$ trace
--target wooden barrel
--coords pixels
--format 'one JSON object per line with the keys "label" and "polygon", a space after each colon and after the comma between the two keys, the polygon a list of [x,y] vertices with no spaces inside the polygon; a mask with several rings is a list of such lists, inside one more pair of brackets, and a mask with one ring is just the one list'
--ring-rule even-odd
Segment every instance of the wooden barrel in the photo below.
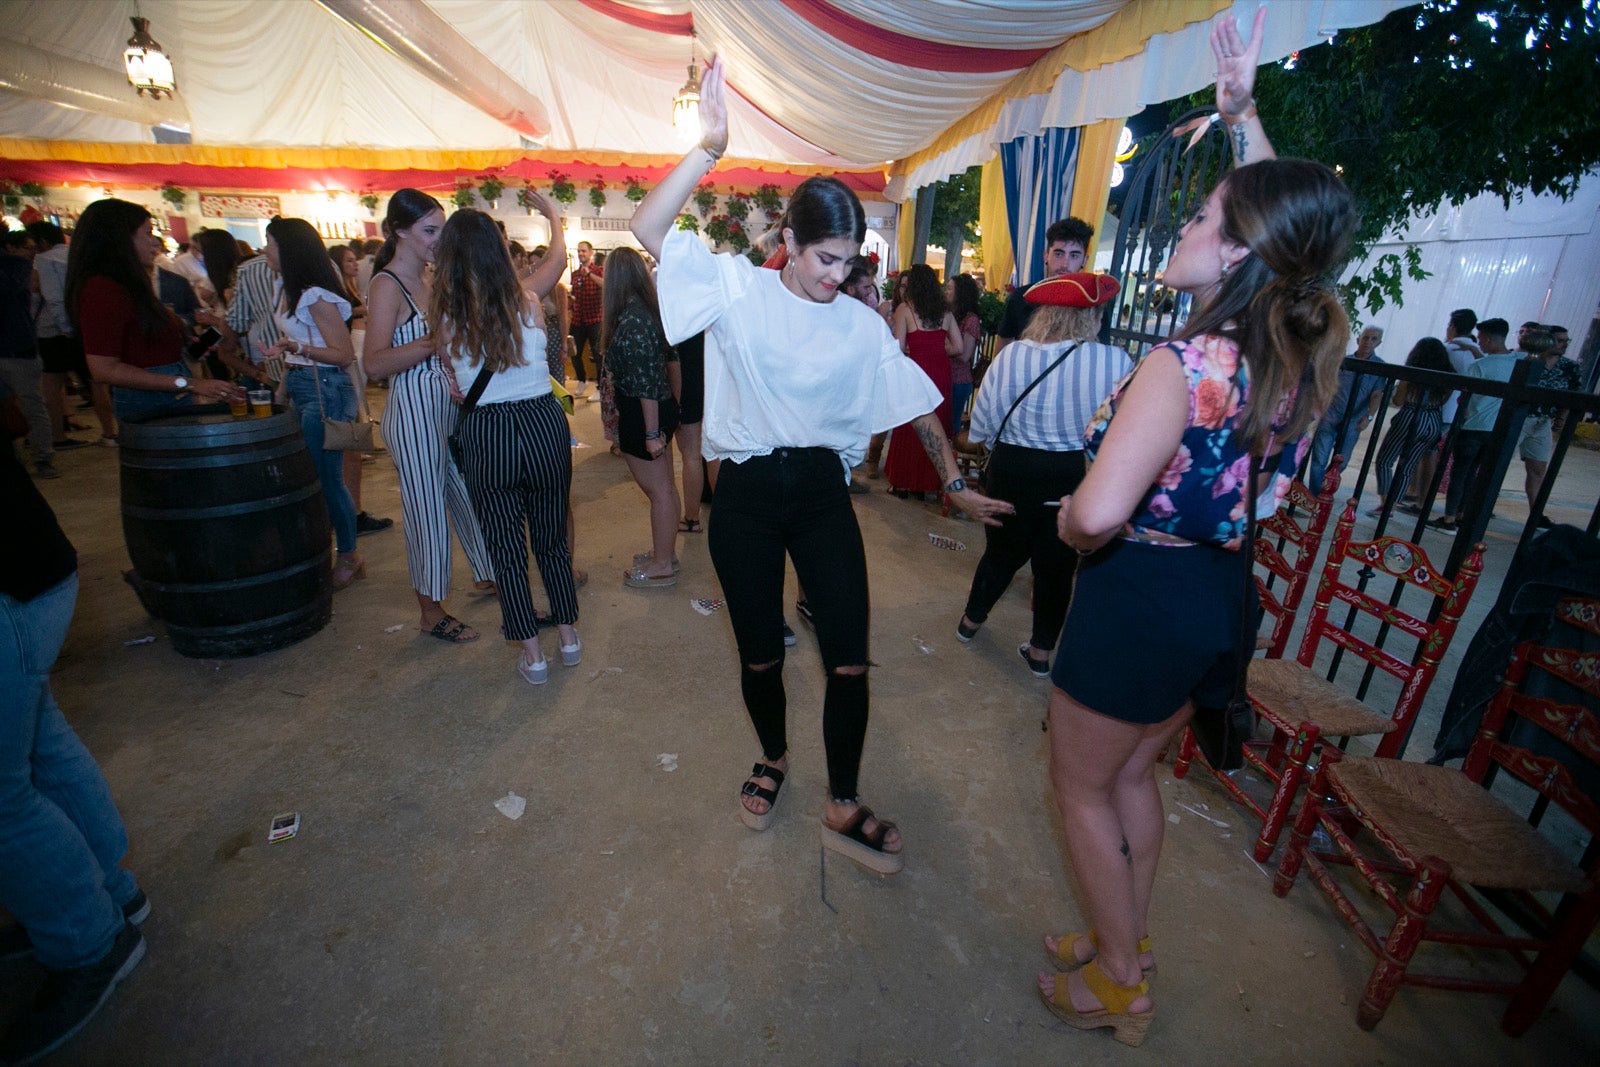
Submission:
{"label": "wooden barrel", "polygon": [[120,436],[122,516],[126,542],[144,600],[166,624],[174,647],[183,655],[209,658],[249,656],[288,645],[318,632],[331,617],[330,526],[320,484],[296,414],[279,412],[261,419],[234,418],[225,406],[207,405],[161,413],[142,421],[124,421]]}

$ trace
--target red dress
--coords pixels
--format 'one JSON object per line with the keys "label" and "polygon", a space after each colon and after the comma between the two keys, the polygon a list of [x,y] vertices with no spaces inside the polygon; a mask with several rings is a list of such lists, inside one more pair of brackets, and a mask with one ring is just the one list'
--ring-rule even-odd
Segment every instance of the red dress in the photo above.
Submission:
{"label": "red dress", "polygon": [[[896,428],[890,437],[888,457],[883,472],[892,490],[912,492],[938,492],[943,490],[943,483],[929,459],[914,429],[909,423]],[[951,382],[950,360],[945,351],[945,331],[941,328],[912,330],[907,336],[909,356],[928,376],[938,389],[942,398],[936,412],[940,425],[947,428],[950,424]]]}

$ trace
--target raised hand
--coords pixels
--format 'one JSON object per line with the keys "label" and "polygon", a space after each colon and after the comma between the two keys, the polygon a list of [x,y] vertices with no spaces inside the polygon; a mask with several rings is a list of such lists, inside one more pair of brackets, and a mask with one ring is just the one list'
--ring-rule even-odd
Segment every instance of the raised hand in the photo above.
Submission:
{"label": "raised hand", "polygon": [[528,193],[533,207],[548,220],[558,224],[559,210],[554,202],[545,193],[529,188]]}
{"label": "raised hand", "polygon": [[720,57],[714,56],[709,62],[701,81],[699,112],[702,134],[700,145],[714,156],[719,158],[726,152],[729,136],[725,81],[725,67]]}
{"label": "raised hand", "polygon": [[1263,29],[1266,10],[1264,4],[1256,11],[1248,43],[1241,37],[1237,23],[1231,14],[1224,14],[1211,30],[1210,41],[1217,62],[1216,107],[1224,120],[1233,121],[1245,117],[1253,106],[1253,90],[1263,39]]}

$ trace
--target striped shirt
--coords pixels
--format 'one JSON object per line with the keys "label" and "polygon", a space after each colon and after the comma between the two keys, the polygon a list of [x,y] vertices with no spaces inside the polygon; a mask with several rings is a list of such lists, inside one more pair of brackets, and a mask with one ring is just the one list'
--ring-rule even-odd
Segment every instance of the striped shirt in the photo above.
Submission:
{"label": "striped shirt", "polygon": [[277,274],[272,270],[264,256],[258,256],[241,265],[237,271],[234,297],[227,311],[227,324],[242,337],[247,337],[248,356],[254,362],[262,362],[262,351],[281,340],[281,333],[274,319],[277,296]]}
{"label": "striped shirt", "polygon": [[1072,451],[1084,449],[1085,430],[1101,402],[1111,393],[1119,380],[1133,368],[1133,362],[1125,350],[1097,342],[1064,340],[1047,344],[1018,339],[1004,348],[985,374],[973,408],[969,436],[972,441],[994,443],[992,439],[1018,397],[1069,347],[1078,345],[1066,359],[1030,392],[1005,424],[1003,443],[1047,451]]}

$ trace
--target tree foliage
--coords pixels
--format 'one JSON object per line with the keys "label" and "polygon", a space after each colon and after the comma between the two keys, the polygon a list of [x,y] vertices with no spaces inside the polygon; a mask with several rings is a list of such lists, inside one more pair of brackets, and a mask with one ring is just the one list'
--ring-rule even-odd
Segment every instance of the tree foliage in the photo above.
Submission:
{"label": "tree foliage", "polygon": [[[1379,23],[1342,32],[1331,44],[1303,50],[1289,62],[1264,66],[1257,75],[1256,99],[1278,153],[1315,159],[1338,168],[1362,208],[1358,257],[1389,231],[1402,235],[1410,216],[1491,192],[1509,205],[1525,190],[1571,197],[1582,175],[1600,163],[1600,5],[1591,0],[1430,0],[1395,11]],[[1402,272],[1422,277],[1419,256],[1389,255],[1369,263],[1351,289],[1372,310],[1398,299]],[[1195,106],[1214,102],[1211,90],[1190,97]]]}
{"label": "tree foliage", "polygon": [[946,248],[947,264],[957,264],[953,272],[959,273],[960,244],[977,241],[975,226],[978,217],[982,166],[974,166],[959,174],[931,186],[933,197],[932,219],[929,230],[931,242],[942,244]]}

